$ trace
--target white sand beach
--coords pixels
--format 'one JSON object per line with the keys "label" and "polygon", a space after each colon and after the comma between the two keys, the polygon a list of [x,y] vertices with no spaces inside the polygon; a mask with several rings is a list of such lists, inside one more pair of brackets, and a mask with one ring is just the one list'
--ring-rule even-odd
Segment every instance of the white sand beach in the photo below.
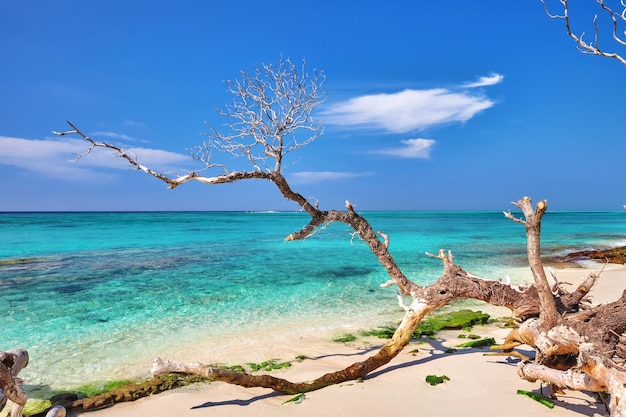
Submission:
{"label": "white sand beach", "polygon": [[[444,331],[428,344],[412,343],[388,365],[372,373],[362,382],[349,382],[308,393],[301,403],[285,402],[294,396],[277,394],[267,389],[256,388],[250,389],[218,382],[194,385],[84,414],[89,417],[174,416],[182,417],[227,416],[373,416],[389,415],[400,416],[426,416],[493,415],[549,417],[607,416],[603,403],[598,403],[595,395],[569,391],[559,397],[553,410],[525,396],[517,394],[518,389],[540,392],[540,383],[529,383],[517,377],[516,360],[501,357],[483,356],[489,351],[478,349],[460,349],[450,355],[443,352],[465,340],[457,338],[461,331]],[[230,347],[222,352],[212,352],[212,362],[242,363],[275,358],[288,360],[302,354],[309,358],[284,370],[274,371],[274,375],[295,381],[309,380],[344,367],[371,354],[381,343],[378,339],[360,338],[347,344],[332,342],[324,335],[302,335],[294,340],[268,340],[263,343],[242,344],[235,349]],[[626,267],[619,265],[607,265],[592,293],[594,304],[606,303],[618,298],[626,286]],[[599,265],[591,264],[584,268],[556,269],[558,280],[575,285],[590,272],[599,270]],[[475,327],[472,333],[485,337],[494,337],[497,342],[502,342],[509,330],[492,325]],[[431,386],[424,381],[429,374],[446,375],[451,380],[436,386]],[[508,310],[491,308],[485,304],[485,310],[496,316],[508,316]],[[208,358],[189,357],[187,361],[203,361]],[[550,389],[544,385],[543,391],[547,396]]]}

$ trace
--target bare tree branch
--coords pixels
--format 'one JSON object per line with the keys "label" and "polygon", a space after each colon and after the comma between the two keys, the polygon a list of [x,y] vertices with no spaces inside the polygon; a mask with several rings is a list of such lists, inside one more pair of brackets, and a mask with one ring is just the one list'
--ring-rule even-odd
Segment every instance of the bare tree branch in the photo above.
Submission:
{"label": "bare tree branch", "polygon": [[535,285],[538,289],[540,301],[540,316],[547,327],[552,327],[556,322],[559,317],[554,299],[545,272],[541,258],[540,238],[541,226],[541,222],[543,215],[547,209],[547,203],[545,200],[541,201],[536,205],[536,209],[533,209],[532,202],[529,197],[524,197],[514,204],[521,209],[525,217],[525,220],[515,219],[508,213],[507,217],[525,225],[527,238],[527,252],[529,263],[533,276]]}
{"label": "bare tree branch", "polygon": [[77,157],[75,161],[77,161],[91,153],[93,149],[100,147],[113,150],[117,156],[126,160],[131,166],[148,174],[168,184],[168,188],[172,189],[186,182],[194,180],[202,183],[211,184],[228,183],[250,178],[267,179],[268,175],[262,172],[234,172],[212,177],[201,176],[194,171],[185,175],[171,178],[164,174],[149,168],[139,163],[135,155],[131,155],[123,149],[119,147],[108,143],[95,141],[76,127],[70,120],[68,123],[73,130],[69,131],[59,132],[53,131],[52,133],[58,136],[77,134],[91,144],[87,151]]}
{"label": "bare tree branch", "polygon": [[[626,59],[618,52],[609,52],[604,48],[600,48],[600,26],[598,23],[598,15],[596,14],[593,19],[594,33],[594,42],[588,42],[583,39],[585,33],[581,31],[580,36],[573,32],[571,25],[569,0],[559,0],[563,10],[563,14],[552,14],[549,9],[545,0],[541,0],[544,6],[546,13],[550,18],[563,20],[565,24],[567,35],[573,39],[583,53],[598,55],[617,60],[626,66]],[[620,4],[621,12],[616,11],[612,8],[606,5],[605,0],[595,0],[606,16],[611,20],[612,27],[611,36],[618,46],[626,46],[626,33],[623,29],[626,25],[626,4],[624,0],[620,0]]]}
{"label": "bare tree branch", "polygon": [[[225,126],[230,133],[224,133],[210,124],[209,140],[203,144],[204,149],[214,149],[248,159],[257,170],[280,172],[284,156],[305,146],[319,137],[323,132],[322,126],[314,121],[312,111],[326,100],[327,94],[323,87],[325,76],[322,72],[314,71],[310,76],[306,71],[306,65],[304,61],[299,69],[288,59],[281,59],[278,65],[264,64],[252,73],[241,72],[241,80],[226,80],[227,89],[234,97],[233,102],[223,110],[218,109],[219,114],[232,121]],[[306,132],[304,136],[298,136],[301,131]]]}

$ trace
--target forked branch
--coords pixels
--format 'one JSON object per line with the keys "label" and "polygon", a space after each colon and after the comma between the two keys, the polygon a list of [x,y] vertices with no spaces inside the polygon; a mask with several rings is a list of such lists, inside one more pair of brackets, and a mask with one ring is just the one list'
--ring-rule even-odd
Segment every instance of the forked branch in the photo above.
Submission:
{"label": "forked branch", "polygon": [[547,201],[543,200],[538,202],[534,209],[530,197],[525,197],[513,204],[522,210],[525,220],[517,219],[512,216],[510,212],[505,213],[505,217],[524,224],[526,229],[527,243],[527,254],[530,268],[533,275],[534,282],[539,294],[540,304],[540,315],[541,319],[547,328],[552,327],[557,321],[559,316],[554,298],[546,276],[541,257],[540,235],[541,233],[541,221],[543,216],[547,209]]}
{"label": "forked branch", "polygon": [[[618,52],[609,52],[604,48],[600,48],[600,26],[598,22],[598,14],[593,17],[594,37],[594,41],[584,41],[584,31],[578,36],[571,28],[569,0],[559,0],[563,10],[563,14],[552,14],[549,9],[545,0],[542,0],[546,13],[550,18],[563,20],[565,24],[567,35],[575,41],[579,48],[584,53],[602,56],[617,60],[626,66],[626,59]],[[626,26],[626,4],[624,0],[620,0],[620,5],[621,11],[615,10],[607,5],[605,0],[596,0],[604,15],[610,19],[612,28],[611,35],[614,42],[619,46],[626,46],[626,32],[624,29]]]}

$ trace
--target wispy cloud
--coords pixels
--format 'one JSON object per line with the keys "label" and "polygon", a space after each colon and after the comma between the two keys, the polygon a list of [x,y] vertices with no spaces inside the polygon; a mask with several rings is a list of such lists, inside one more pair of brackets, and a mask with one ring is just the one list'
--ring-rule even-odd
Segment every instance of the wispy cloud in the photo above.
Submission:
{"label": "wispy cloud", "polygon": [[325,171],[302,171],[300,172],[296,172],[289,175],[290,180],[295,184],[308,184],[356,178],[373,175],[373,172],[365,172],[361,173],[347,172]]}
{"label": "wispy cloud", "polygon": [[464,83],[463,87],[468,88],[472,88],[488,86],[495,85],[501,83],[504,79],[504,75],[493,73],[488,76],[484,76],[473,82]]}
{"label": "wispy cloud", "polygon": [[412,158],[429,159],[431,150],[436,140],[419,138],[413,139],[401,140],[402,146],[388,148],[372,151],[371,153],[395,157],[406,158]]}
{"label": "wispy cloud", "polygon": [[434,126],[456,122],[465,122],[480,112],[493,106],[495,102],[481,94],[471,94],[465,91],[461,92],[456,92],[441,88],[422,90],[408,89],[400,92],[387,94],[364,95],[331,105],[323,114],[325,123],[350,127],[381,129],[391,133],[404,133],[423,130]]}
{"label": "wispy cloud", "polygon": [[143,128],[147,126],[145,123],[132,120],[125,120],[124,123],[125,126],[141,128]]}
{"label": "wispy cloud", "polygon": [[[109,150],[96,148],[87,156],[74,163],[76,157],[87,150],[87,143],[81,139],[67,138],[55,140],[41,140],[5,137],[0,136],[0,163],[47,176],[69,181],[91,181],[99,178],[107,180],[111,178],[111,172],[103,169],[128,170],[129,166],[125,161],[117,157]],[[128,153],[136,155],[140,163],[162,172],[180,171],[182,166],[186,165],[190,168],[193,162],[191,156],[155,149],[134,147],[125,149]]]}
{"label": "wispy cloud", "polygon": [[137,139],[131,136],[114,132],[104,131],[98,131],[96,132],[90,133],[90,136],[96,138],[96,137],[101,138],[105,138],[114,139],[122,141],[128,141],[132,142],[134,141],[138,141]]}

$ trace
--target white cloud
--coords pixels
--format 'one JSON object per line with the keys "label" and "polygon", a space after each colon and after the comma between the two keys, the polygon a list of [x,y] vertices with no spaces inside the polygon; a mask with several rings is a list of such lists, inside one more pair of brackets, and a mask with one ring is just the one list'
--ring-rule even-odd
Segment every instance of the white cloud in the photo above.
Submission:
{"label": "white cloud", "polygon": [[468,88],[473,88],[487,86],[495,85],[501,83],[505,77],[502,74],[493,73],[488,76],[484,76],[479,78],[478,80],[473,82],[469,82],[463,85],[463,87]]}
{"label": "white cloud", "polygon": [[[91,181],[98,178],[105,179],[111,179],[111,174],[102,169],[110,169],[127,170],[131,166],[108,149],[96,148],[87,156],[74,163],[77,156],[87,151],[88,147],[84,140],[73,138],[61,138],[54,140],[35,140],[0,136],[0,164],[8,165],[50,177],[71,181]],[[139,162],[161,172],[176,171],[181,169],[178,165],[186,165],[191,166],[192,160],[191,156],[156,149],[142,148],[129,148],[125,151],[138,157]]]}
{"label": "white cloud", "polygon": [[365,95],[334,104],[323,114],[325,123],[347,126],[378,128],[393,133],[404,133],[423,130],[433,126],[455,122],[465,122],[481,111],[493,106],[494,102],[486,97],[465,92],[456,92],[439,88],[440,89],[416,90],[408,89],[397,93],[385,94]]}
{"label": "white cloud", "polygon": [[89,134],[92,138],[101,137],[126,141],[137,141],[137,139],[127,135],[114,132],[101,131],[97,131]]}
{"label": "white cloud", "polygon": [[394,148],[387,148],[374,151],[371,153],[404,158],[415,158],[430,159],[430,152],[435,142],[435,140],[419,138],[404,140],[400,142],[404,145]]}
{"label": "white cloud", "polygon": [[322,171],[302,171],[288,175],[294,184],[309,184],[329,181],[349,179],[372,175],[371,172],[358,173],[348,172]]}
{"label": "white cloud", "polygon": [[125,120],[123,124],[130,127],[143,128],[147,126],[145,123],[132,120]]}

